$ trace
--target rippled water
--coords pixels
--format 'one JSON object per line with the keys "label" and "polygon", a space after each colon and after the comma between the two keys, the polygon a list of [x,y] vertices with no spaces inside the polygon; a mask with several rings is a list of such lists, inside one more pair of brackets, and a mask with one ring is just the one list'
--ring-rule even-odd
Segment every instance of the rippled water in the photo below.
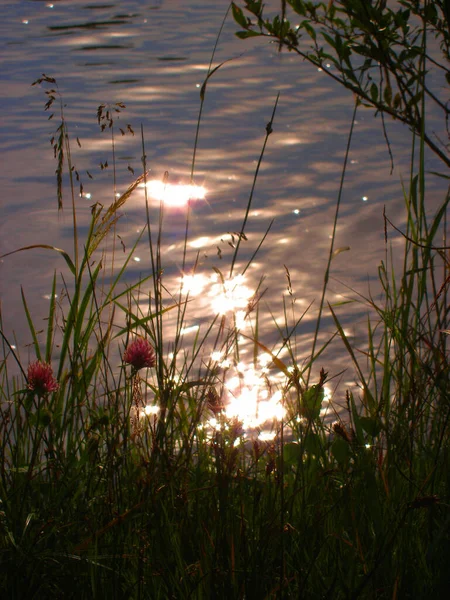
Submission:
{"label": "rippled water", "polygon": [[[72,142],[73,160],[83,180],[85,197],[79,200],[81,222],[85,230],[93,202],[109,205],[114,199],[110,130],[101,133],[95,118],[98,104],[121,102],[127,105],[116,124],[117,191],[122,193],[141,169],[140,127],[144,131],[146,155],[152,178],[159,181],[168,170],[170,184],[189,183],[200,95],[217,35],[229,0],[161,0],[113,2],[70,1],[50,2],[38,1],[3,2],[0,7],[2,95],[0,151],[1,155],[0,179],[2,203],[0,254],[24,245],[47,243],[70,250],[71,226],[68,193],[63,214],[58,215],[54,172],[56,165],[49,142],[59,116],[49,122],[43,108],[46,99],[42,90],[30,84],[43,73],[56,78],[64,100]],[[228,271],[232,253],[230,232],[239,231],[264,137],[278,91],[280,99],[253,200],[241,264],[252,255],[272,219],[275,224],[247,275],[246,285],[253,290],[261,276],[265,276],[262,305],[279,317],[288,286],[284,264],[288,267],[298,316],[314,300],[297,333],[299,360],[308,357],[317,312],[353,104],[352,95],[336,86],[325,74],[261,40],[240,41],[233,35],[236,27],[229,16],[220,38],[213,66],[228,60],[211,78],[207,87],[195,168],[195,183],[206,188],[206,197],[192,202],[189,263],[199,251],[201,271],[209,278],[213,266]],[[350,247],[334,259],[328,298],[331,302],[356,294],[345,286],[362,293],[377,292],[377,266],[384,257],[383,205],[399,227],[405,222],[400,176],[408,177],[409,132],[397,124],[388,124],[396,163],[393,175],[379,122],[368,109],[359,109],[337,230],[336,247]],[[46,251],[36,250],[4,258],[1,265],[1,302],[6,334],[16,333],[23,357],[29,340],[20,299],[21,284],[39,324],[45,312],[54,269],[63,270],[63,260]],[[167,277],[180,277],[185,210],[181,207],[167,207],[163,241]],[[125,206],[117,231],[128,249],[145,222],[143,194],[140,189]],[[364,347],[365,306],[351,303],[338,310],[349,335]],[[337,340],[319,365],[334,373],[351,364],[342,357],[342,344]],[[144,246],[138,250],[127,280],[149,271],[149,259]],[[270,312],[262,309],[261,322],[268,346],[278,339]],[[431,213],[442,195],[439,181],[430,183],[427,200]],[[194,331],[204,313],[203,305],[186,325]],[[335,330],[328,316],[323,325],[323,340]],[[136,135],[121,136],[117,128],[130,124]],[[201,299],[207,306],[215,292],[202,288]],[[353,371],[350,367],[343,376],[344,385],[353,381]],[[401,248],[401,238],[391,235],[393,246]],[[431,158],[426,167],[439,168]],[[108,160],[109,169],[99,168]]]}

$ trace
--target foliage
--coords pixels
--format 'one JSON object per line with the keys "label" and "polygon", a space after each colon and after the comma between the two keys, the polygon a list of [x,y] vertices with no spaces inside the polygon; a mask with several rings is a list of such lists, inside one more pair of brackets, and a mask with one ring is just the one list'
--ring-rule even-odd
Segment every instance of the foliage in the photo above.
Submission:
{"label": "foliage", "polygon": [[[299,0],[281,0],[280,14],[266,18],[263,1],[246,0],[242,3],[252,18],[247,17],[237,3],[233,3],[233,15],[236,22],[242,29],[236,35],[241,38],[260,36],[268,38],[324,71],[331,78],[356,94],[362,104],[373,108],[382,115],[387,114],[407,125],[411,130],[424,139],[425,143],[446,165],[450,166],[448,138],[449,134],[448,124],[449,112],[446,84],[450,83],[449,51],[450,47],[450,10],[447,0],[420,1],[414,0],[401,0],[391,8],[386,0],[332,0],[328,2],[315,2]],[[442,114],[445,125],[444,138],[426,129],[423,108],[425,101]],[[288,12],[288,5],[292,11],[292,17]]]}

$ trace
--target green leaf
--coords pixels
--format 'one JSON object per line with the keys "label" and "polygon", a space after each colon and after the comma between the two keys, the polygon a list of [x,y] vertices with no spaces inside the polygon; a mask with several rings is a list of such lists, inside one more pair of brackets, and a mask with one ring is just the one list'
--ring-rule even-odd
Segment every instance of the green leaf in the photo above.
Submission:
{"label": "green leaf", "polygon": [[291,443],[286,443],[283,447],[283,453],[284,463],[290,466],[294,466],[301,462],[302,458],[302,451],[301,447],[298,443],[294,442],[289,442]]}
{"label": "green leaf", "polygon": [[302,394],[302,398],[303,406],[305,410],[306,416],[311,419],[316,419],[319,417],[322,404],[325,395],[323,387],[324,386],[314,385],[307,390]]}
{"label": "green leaf", "polygon": [[359,419],[362,429],[371,436],[374,437],[378,436],[382,428],[382,424],[380,420],[375,418],[369,417],[360,417]]}
{"label": "green leaf", "polygon": [[303,21],[301,25],[301,28],[304,28],[313,40],[316,41],[316,33],[314,28],[310,25],[309,21]]}
{"label": "green leaf", "polygon": [[356,357],[352,347],[331,305],[328,302],[328,306],[339,333],[342,339],[347,350],[350,355],[359,375],[360,380],[363,385],[364,393],[370,409],[374,409],[376,405],[375,400],[368,387],[365,377]]}
{"label": "green leaf", "polygon": [[306,434],[304,441],[304,448],[308,454],[313,455],[317,457],[321,455],[322,451],[322,443],[319,435],[311,431]]}
{"label": "green leaf", "polygon": [[102,265],[100,261],[93,273],[90,273],[91,277],[89,282],[83,295],[81,303],[76,315],[76,322],[74,332],[74,341],[79,344],[80,344],[79,349],[83,346],[81,333],[83,325],[86,325],[86,331],[84,336],[84,342],[87,346],[89,336],[86,332],[91,332],[95,324],[95,319],[88,319],[88,323],[85,322],[85,315],[88,305],[93,302],[95,291],[95,284]]}
{"label": "green leaf", "polygon": [[392,105],[392,89],[390,85],[389,84],[385,86],[384,93],[384,100],[387,105],[390,106]]}
{"label": "green leaf", "polygon": [[36,330],[30,314],[24,293],[22,286],[21,291],[22,300],[30,332],[32,336],[36,357],[38,360],[42,360],[39,343],[37,337]]}
{"label": "green leaf", "polygon": [[351,452],[349,445],[345,440],[338,436],[332,443],[331,447],[331,451],[334,457],[338,463],[342,466],[346,466],[350,456]]}
{"label": "green leaf", "polygon": [[246,30],[248,28],[248,24],[242,10],[233,2],[232,5],[232,12],[234,20],[242,27]]}
{"label": "green leaf", "polygon": [[336,49],[335,39],[334,41],[333,38],[332,38],[327,34],[323,32],[322,33],[323,38],[327,41],[329,45],[335,49]]}
{"label": "green leaf", "polygon": [[246,39],[252,37],[257,37],[261,35],[259,32],[258,32],[250,30],[246,31],[239,31],[235,33],[236,36],[241,39]]}
{"label": "green leaf", "polygon": [[306,12],[305,3],[301,0],[291,0],[291,5],[294,11],[298,14],[304,16],[306,16]]}
{"label": "green leaf", "polygon": [[394,109],[398,109],[401,103],[401,97],[400,93],[396,93],[393,100],[393,107]]}
{"label": "green leaf", "polygon": [[376,84],[374,83],[373,82],[370,88],[370,94],[372,101],[376,103],[378,99],[378,88]]}
{"label": "green leaf", "polygon": [[350,404],[354,428],[357,440],[360,445],[362,445],[364,441],[363,431],[361,423],[361,418],[358,413],[354,399],[352,393],[349,393]]}
{"label": "green leaf", "polygon": [[424,3],[423,12],[424,12],[424,16],[427,21],[433,23],[431,24],[435,25],[437,18],[438,14],[435,7],[433,2],[428,2],[430,3]]}
{"label": "green leaf", "polygon": [[47,329],[46,354],[45,354],[47,363],[51,361],[51,353],[53,340],[54,324],[55,313],[56,297],[56,273],[54,273],[50,303],[48,320]]}
{"label": "green leaf", "polygon": [[72,274],[75,276],[76,274],[75,266],[67,253],[63,250],[53,246],[44,244],[38,244],[34,245],[19,248],[19,249],[9,252],[0,256],[0,259],[22,251],[38,248],[53,250],[61,254],[65,260]]}
{"label": "green leaf", "polygon": [[261,17],[262,9],[262,0],[246,0],[246,8],[257,17]]}
{"label": "green leaf", "polygon": [[43,427],[47,427],[51,424],[52,420],[52,414],[49,410],[45,409],[41,409],[37,414],[37,420],[36,425],[39,426]]}
{"label": "green leaf", "polygon": [[235,59],[231,58],[224,61],[209,71],[205,80],[202,85],[200,93],[200,97],[203,102],[205,96],[207,83],[214,73],[220,69],[223,65]]}

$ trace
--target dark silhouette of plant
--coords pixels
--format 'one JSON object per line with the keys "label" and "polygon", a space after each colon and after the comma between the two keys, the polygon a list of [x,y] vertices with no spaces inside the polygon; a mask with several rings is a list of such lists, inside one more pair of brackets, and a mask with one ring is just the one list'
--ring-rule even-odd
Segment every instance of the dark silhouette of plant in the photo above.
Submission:
{"label": "dark silhouette of plant", "polygon": [[[400,0],[391,8],[386,0],[330,0],[326,2],[314,2],[299,0],[280,0],[280,13],[270,18],[266,18],[262,0],[244,0],[244,8],[251,14],[250,19],[235,2],[232,7],[234,19],[242,29],[235,34],[241,38],[260,36],[271,38],[281,47],[295,53],[322,70],[333,79],[356,94],[362,104],[373,108],[382,116],[385,135],[384,120],[385,113],[405,124],[423,139],[426,144],[446,165],[450,166],[448,82],[450,84],[450,6],[447,0]],[[427,130],[424,116],[425,102],[443,113],[445,124],[445,136]]]}

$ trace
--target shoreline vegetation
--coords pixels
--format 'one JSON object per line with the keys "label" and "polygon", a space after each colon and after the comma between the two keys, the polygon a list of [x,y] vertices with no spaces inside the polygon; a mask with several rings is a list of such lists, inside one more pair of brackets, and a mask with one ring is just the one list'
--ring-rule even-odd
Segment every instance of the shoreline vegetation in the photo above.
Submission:
{"label": "shoreline vegetation", "polygon": [[[378,113],[392,160],[395,141],[388,138],[387,118],[396,118],[411,129],[410,178],[398,189],[405,202],[405,226],[401,229],[385,214],[386,257],[378,267],[382,299],[360,298],[368,308],[366,349],[354,346],[339,321],[339,307],[327,301],[327,285],[335,253],[334,238],[346,168],[344,161],[329,254],[310,357],[304,364],[296,360],[295,336],[304,315],[296,316],[293,295],[285,295],[285,326],[274,325],[280,340],[276,350],[267,347],[259,325],[263,282],[245,300],[243,314],[226,317],[219,311],[200,327],[188,347],[183,333],[192,304],[189,289],[182,281],[175,292],[167,288],[162,240],[166,215],[163,199],[157,209],[149,200],[144,131],[140,131],[143,169],[132,185],[107,208],[93,204],[89,230],[82,238],[77,203],[84,190],[71,156],[71,139],[57,80],[45,74],[35,82],[46,90],[45,108],[57,124],[51,141],[55,157],[58,210],[70,198],[74,246],[70,251],[45,244],[12,250],[8,254],[42,248],[61,254],[66,269],[61,280],[54,274],[45,331],[38,330],[28,299],[21,293],[34,356],[26,363],[2,326],[8,315],[0,315],[0,592],[7,599],[247,599],[277,598],[397,600],[447,597],[450,580],[450,490],[449,247],[447,231],[448,190],[432,218],[425,211],[428,180],[435,177],[448,179],[448,145],[427,129],[428,102],[443,113],[444,135],[448,135],[448,107],[428,81],[436,71],[448,85],[450,24],[445,2],[399,1],[394,11],[384,1],[338,0],[318,4],[299,0],[281,1],[279,13],[267,19],[262,1],[249,0],[229,4],[241,38],[261,36],[325,70],[327,60],[335,66],[333,77],[354,92],[355,106],[347,144],[348,155],[356,112],[370,107]],[[275,120],[276,102],[266,132],[240,231],[234,233],[232,259],[215,275],[227,301],[270,232],[271,224],[248,262],[241,259],[253,194]],[[334,375],[316,367],[328,343],[341,339],[358,379],[359,393],[339,389],[328,399],[326,383]],[[123,206],[143,183],[147,221],[133,246],[118,261],[116,224]],[[251,379],[263,382],[256,404],[259,420],[253,428],[227,411],[230,397],[249,385],[240,354],[242,337],[252,347]],[[146,242],[152,273],[130,284],[123,281],[137,243]],[[111,132],[113,184],[116,193],[115,117],[126,105],[100,106],[96,114],[100,129]],[[198,275],[201,267],[187,255],[191,205],[187,201],[182,271],[188,277]],[[395,272],[389,238],[392,230],[404,236],[402,272]],[[324,313],[332,315],[336,333],[323,345],[318,339]],[[214,55],[203,87],[191,175],[194,186],[195,152],[208,79],[215,73]],[[426,173],[424,160],[430,151],[441,160],[443,172]],[[273,400],[277,414],[263,416],[267,400]],[[266,421],[272,421],[273,435],[264,437]],[[229,395],[231,373],[236,371],[234,392]],[[440,58],[430,51],[431,38],[441,53]],[[289,269],[279,269],[291,289]],[[344,407],[331,421],[335,405]]]}

